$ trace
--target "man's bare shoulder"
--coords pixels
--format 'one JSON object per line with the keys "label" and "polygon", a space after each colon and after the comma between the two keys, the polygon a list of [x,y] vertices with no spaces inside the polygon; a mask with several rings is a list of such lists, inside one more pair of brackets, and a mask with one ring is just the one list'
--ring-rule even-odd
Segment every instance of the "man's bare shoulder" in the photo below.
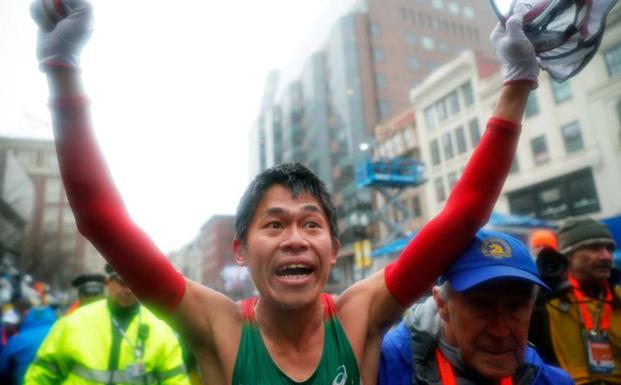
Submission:
{"label": "man's bare shoulder", "polygon": [[234,301],[225,295],[199,283],[186,279],[186,290],[174,314],[174,320],[178,327],[178,331],[194,344],[215,346],[217,336],[226,335],[231,336],[239,333],[241,329],[242,319],[241,304]]}
{"label": "man's bare shoulder", "polygon": [[349,287],[339,295],[334,297],[338,313],[351,311],[358,312],[364,308],[368,308],[376,295],[382,290],[382,286],[385,286],[382,272],[376,272],[376,273],[366,278],[356,282]]}
{"label": "man's bare shoulder", "polygon": [[377,332],[382,332],[399,318],[403,309],[397,302],[387,289],[385,282],[383,269],[366,278],[357,282],[351,286],[335,299],[338,315],[344,321],[345,327],[363,322],[367,333],[373,334]]}

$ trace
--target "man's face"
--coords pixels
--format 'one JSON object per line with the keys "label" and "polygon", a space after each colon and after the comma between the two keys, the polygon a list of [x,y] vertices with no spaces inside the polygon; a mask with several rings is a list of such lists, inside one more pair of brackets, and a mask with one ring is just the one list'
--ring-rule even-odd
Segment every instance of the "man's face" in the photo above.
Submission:
{"label": "man's face", "polygon": [[569,256],[569,271],[574,277],[580,281],[589,281],[594,282],[608,279],[610,277],[613,259],[608,245],[604,244],[595,244],[590,246],[577,249]]}
{"label": "man's face", "polygon": [[498,379],[512,375],[522,362],[528,336],[528,329],[534,301],[532,297],[533,285],[522,281],[512,280],[502,280],[483,284],[462,293],[451,291],[446,300],[442,299],[436,291],[434,294],[439,312],[444,322],[444,335],[447,343],[458,348],[465,363],[483,376],[492,379]]}
{"label": "man's face", "polygon": [[109,299],[117,306],[124,308],[128,308],[134,306],[139,302],[133,293],[125,283],[117,275],[113,275],[107,279],[106,287],[107,289]]}
{"label": "man's face", "polygon": [[234,241],[234,250],[238,263],[248,266],[253,280],[263,300],[269,301],[291,309],[295,309],[307,306],[313,303],[322,291],[328,278],[331,267],[335,262],[338,249],[338,242],[333,242],[330,233],[329,222],[318,200],[305,192],[293,199],[291,190],[277,184],[268,189],[256,209],[248,229],[246,244],[242,245],[238,239]]}

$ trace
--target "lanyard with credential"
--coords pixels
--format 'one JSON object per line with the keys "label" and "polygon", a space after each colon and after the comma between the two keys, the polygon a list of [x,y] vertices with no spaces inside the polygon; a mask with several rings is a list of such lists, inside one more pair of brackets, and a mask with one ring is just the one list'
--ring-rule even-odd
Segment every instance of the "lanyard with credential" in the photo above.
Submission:
{"label": "lanyard with credential", "polygon": [[[603,303],[600,301],[594,321],[586,306],[586,299],[584,294],[581,289],[580,284],[575,278],[569,276],[568,279],[578,303],[581,317],[586,331],[598,331],[607,332],[610,326],[612,315],[612,308],[611,304],[612,300],[612,294],[607,282],[605,282],[605,294],[603,299]],[[602,305],[603,307],[603,315],[602,312]],[[600,320],[600,314],[602,315]]]}
{"label": "lanyard with credential", "polygon": [[[144,346],[144,342],[140,340],[140,335],[137,336],[136,342],[131,341],[131,340],[127,334],[125,329],[122,328],[116,319],[112,315],[112,321],[115,327],[119,332],[124,340],[127,342],[134,351],[134,357],[138,363],[142,360]],[[138,330],[139,328],[138,334],[140,334],[141,316],[138,312]],[[129,327],[129,324],[126,326]]]}
{"label": "lanyard with credential", "polygon": [[612,373],[615,365],[614,357],[608,335],[612,316],[612,294],[607,282],[605,282],[604,293],[599,296],[594,320],[587,308],[585,295],[581,289],[580,284],[574,277],[569,276],[568,279],[579,306],[579,316],[583,324],[581,332],[589,372],[593,374],[601,374],[608,375]]}
{"label": "lanyard with credential", "polygon": [[[438,364],[441,380],[443,385],[457,385],[453,370],[451,365],[445,357],[444,357],[439,349],[436,349],[436,357]],[[507,377],[500,380],[500,385],[512,385],[512,377]]]}

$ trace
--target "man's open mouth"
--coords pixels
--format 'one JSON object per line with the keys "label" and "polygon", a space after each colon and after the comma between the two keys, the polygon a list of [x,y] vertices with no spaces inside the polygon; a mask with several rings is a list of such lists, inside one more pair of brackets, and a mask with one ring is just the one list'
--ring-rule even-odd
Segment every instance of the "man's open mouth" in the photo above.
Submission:
{"label": "man's open mouth", "polygon": [[284,278],[303,278],[311,274],[314,269],[310,266],[303,264],[288,264],[282,266],[276,270],[276,276]]}

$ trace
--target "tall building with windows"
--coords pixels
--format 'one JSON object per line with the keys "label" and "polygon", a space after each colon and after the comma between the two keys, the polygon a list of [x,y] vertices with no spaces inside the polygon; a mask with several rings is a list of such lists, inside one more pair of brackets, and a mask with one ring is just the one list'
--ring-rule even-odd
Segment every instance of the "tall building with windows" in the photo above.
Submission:
{"label": "tall building with windows", "polygon": [[[621,201],[618,192],[621,187],[621,77],[621,6],[617,4],[608,18],[607,29],[597,54],[580,74],[562,83],[554,81],[544,71],[539,78],[539,87],[531,93],[526,107],[521,136],[513,166],[496,207],[497,211],[551,220],[561,220],[569,216],[590,215],[600,219],[621,216]],[[439,69],[410,94],[418,116],[424,118],[417,123],[423,160],[428,164],[429,181],[425,187],[430,216],[440,210],[484,129],[485,122],[491,115],[500,90],[501,78],[499,73],[492,74],[493,66],[482,66],[476,55],[468,52]]]}
{"label": "tall building with windows", "polygon": [[359,149],[362,143],[373,144],[375,125],[387,122],[410,107],[408,96],[411,88],[418,85],[433,71],[466,49],[473,49],[489,55],[491,50],[488,35],[497,21],[487,2],[464,0],[341,0],[333,2],[332,6],[346,9],[340,15],[329,22],[318,22],[323,28],[310,34],[322,40],[309,46],[315,47],[300,54],[305,60],[295,60],[276,75],[270,75],[266,84],[262,106],[254,128],[253,135],[259,148],[253,159],[254,164],[260,163],[259,170],[283,162],[299,161],[310,167],[322,178],[333,193],[338,212],[343,246],[334,274],[345,280],[352,276],[350,271],[353,260],[352,243],[356,238],[352,218],[373,215],[373,195],[371,191],[357,188],[355,181],[355,165],[366,156]]}

